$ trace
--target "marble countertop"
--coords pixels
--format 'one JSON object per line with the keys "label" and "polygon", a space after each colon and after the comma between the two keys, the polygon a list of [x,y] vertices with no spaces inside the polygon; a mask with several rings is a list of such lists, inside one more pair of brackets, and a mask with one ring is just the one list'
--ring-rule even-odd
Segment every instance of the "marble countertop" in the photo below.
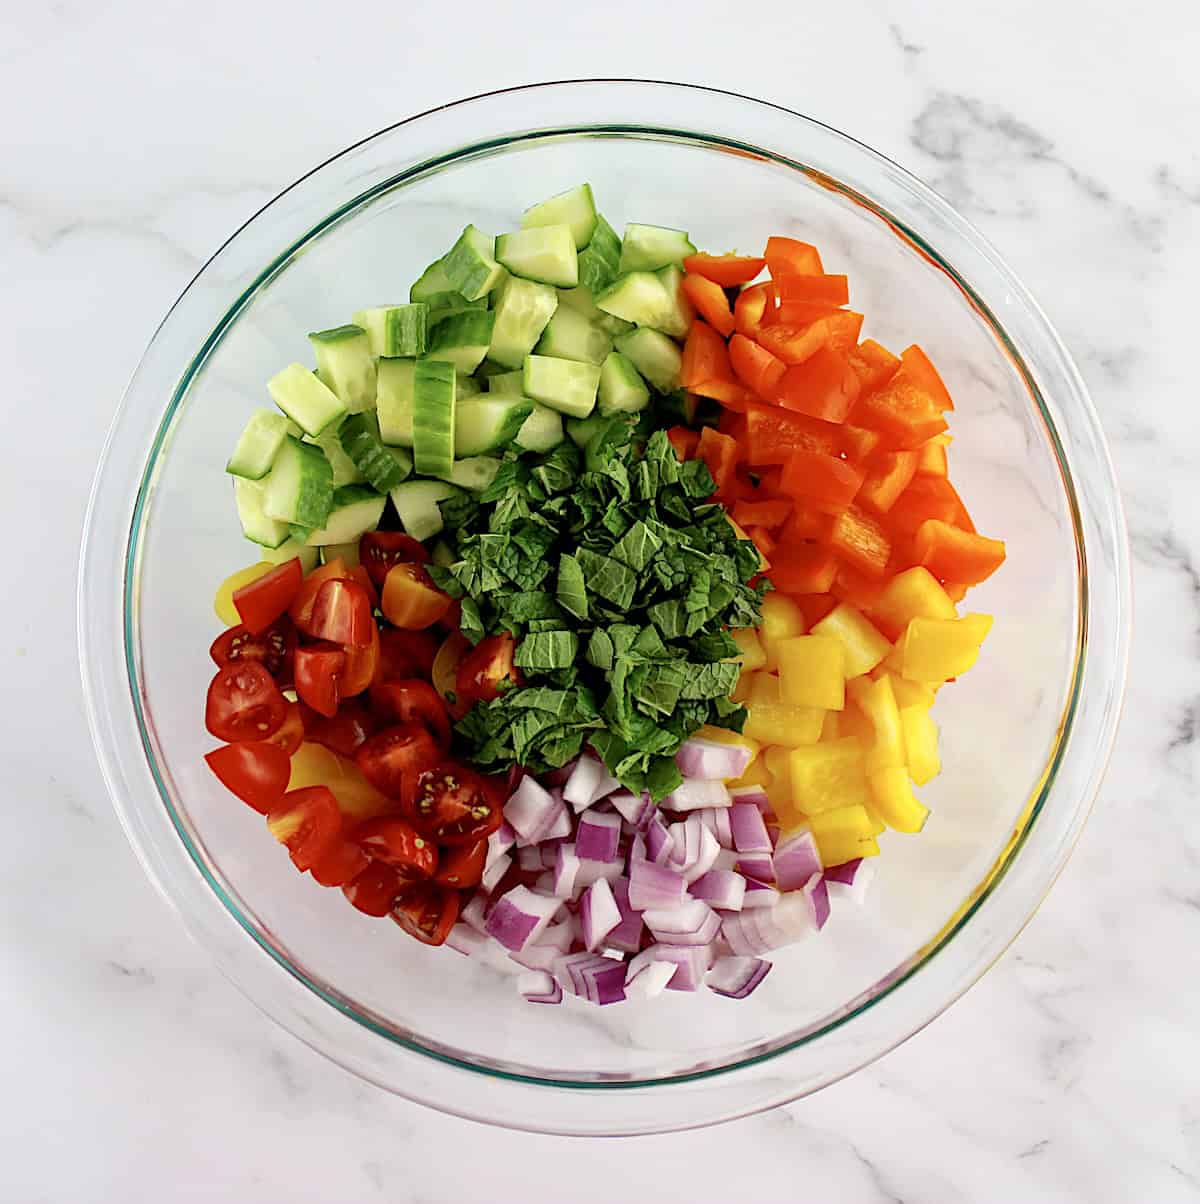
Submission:
{"label": "marble countertop", "polygon": [[[553,13],[527,2],[455,9],[454,32],[419,8],[367,0],[333,14],[275,1],[60,3],[9,7],[0,34],[0,326],[5,336],[3,404],[10,450],[0,488],[10,526],[0,607],[7,643],[2,770],[6,821],[0,851],[0,1010],[8,1088],[0,1108],[0,1199],[18,1201],[239,1200],[600,1201],[635,1183],[638,1198],[820,1198],[867,1201],[1200,1201],[1200,904],[1197,793],[1200,629],[1200,408],[1196,403],[1195,269],[1200,260],[1199,21],[1185,0],[933,3],[922,0],[851,0],[823,7],[759,0],[752,20],[730,24],[726,5],[655,6],[618,0]],[[815,1098],[713,1131],[603,1144],[506,1133],[439,1116],[362,1084],[278,1030],[213,970],[145,880],[109,808],[77,696],[73,566],[91,473],[117,398],[156,322],[212,249],[263,202],[314,163],[389,121],[460,95],[527,81],[536,74],[672,76],[760,94],[848,130],[927,179],[983,229],[1036,294],[1077,356],[1110,436],[1129,511],[1139,622],[1124,727],[1093,821],[1050,899],[1002,962],[944,1017],[880,1062]]]}

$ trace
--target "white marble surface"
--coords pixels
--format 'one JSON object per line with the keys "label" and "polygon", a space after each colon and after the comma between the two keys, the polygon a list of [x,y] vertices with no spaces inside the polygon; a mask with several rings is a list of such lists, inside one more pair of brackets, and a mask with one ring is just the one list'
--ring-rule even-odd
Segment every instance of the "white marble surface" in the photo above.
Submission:
{"label": "white marble surface", "polygon": [[[0,28],[0,327],[5,355],[0,399],[10,451],[0,483],[8,534],[0,606],[6,640],[0,857],[0,1014],[6,1085],[0,1105],[0,1199],[21,1201],[595,1201],[634,1187],[635,1198],[825,1198],[840,1201],[1200,1201],[1200,897],[1197,823],[1200,602],[1200,407],[1196,406],[1195,273],[1200,260],[1199,19],[1189,0],[998,0],[949,6],[920,0],[851,0],[823,6],[760,0],[730,27],[728,5],[610,2],[556,10],[526,2],[433,9],[367,0],[332,10],[292,2],[64,1],[5,6]],[[1081,846],[1049,901],[1003,961],[942,1019],[872,1068],[808,1101],[717,1130],[609,1145],[509,1134],[448,1119],[363,1086],[274,1027],[212,970],[144,880],[111,812],[91,751],[78,694],[74,637],[74,561],[89,479],[115,402],[157,320],[210,251],[263,201],[314,163],[388,121],[463,94],[526,81],[539,74],[673,76],[761,94],[849,130],[931,181],[983,228],[1032,288],[1077,354],[1111,437],[1132,526],[1139,619],[1128,705],[1114,765]]]}

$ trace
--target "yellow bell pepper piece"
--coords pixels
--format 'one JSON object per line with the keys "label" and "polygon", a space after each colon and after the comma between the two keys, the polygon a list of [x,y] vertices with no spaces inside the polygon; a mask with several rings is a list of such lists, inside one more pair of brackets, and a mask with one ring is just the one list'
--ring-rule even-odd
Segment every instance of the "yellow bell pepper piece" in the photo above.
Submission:
{"label": "yellow bell pepper piece", "polygon": [[790,704],[841,711],[845,705],[845,648],[839,639],[826,635],[802,635],[781,641],[778,646],[781,700]]}
{"label": "yellow bell pepper piece", "polygon": [[850,697],[867,718],[871,726],[871,743],[866,762],[868,772],[881,768],[904,767],[906,763],[905,745],[900,713],[893,690],[890,677],[885,675],[879,681],[862,676],[847,683]]}
{"label": "yellow bell pepper piece", "polygon": [[824,866],[834,866],[862,858],[878,856],[880,851],[877,841],[873,837],[860,841],[845,837],[817,837],[818,850]]}
{"label": "yellow bell pepper piece", "polygon": [[764,754],[764,762],[770,775],[770,779],[764,788],[773,809],[778,813],[791,807],[794,800],[794,792],[792,788],[790,773],[790,766],[788,762],[789,750],[782,748],[768,748]]}
{"label": "yellow bell pepper piece", "polygon": [[839,640],[845,648],[845,676],[849,679],[869,672],[878,665],[891,650],[891,642],[858,610],[843,601],[812,627],[810,634],[830,636]]}
{"label": "yellow bell pepper piece", "polygon": [[398,804],[371,785],[354,761],[338,757],[339,773],[337,778],[326,783],[333,793],[344,816],[349,820],[357,822],[395,812]]}
{"label": "yellow bell pepper piece", "polygon": [[960,619],[944,620],[917,617],[911,620],[897,645],[900,655],[902,676],[920,682],[943,682],[967,672],[977,661],[981,646],[992,625],[993,619],[989,615],[970,614]]}
{"label": "yellow bell pepper piece", "polygon": [[887,634],[899,635],[914,617],[948,620],[954,619],[957,613],[954,602],[934,576],[924,567],[916,566],[898,574],[889,581],[869,610],[870,617]]}
{"label": "yellow bell pepper piece", "polygon": [[877,829],[864,805],[853,805],[839,808],[811,816],[808,822],[825,865],[837,865],[856,858],[878,855],[879,849],[874,837]]}
{"label": "yellow bell pepper piece", "polygon": [[756,630],[748,629],[731,630],[729,634],[737,645],[743,673],[755,671],[762,668],[766,665],[766,655]]}
{"label": "yellow bell pepper piece", "polygon": [[289,791],[316,785],[325,785],[342,774],[339,759],[333,752],[324,746],[313,742],[303,742],[291,757],[291,771],[288,786]]}
{"label": "yellow bell pepper piece", "polygon": [[821,735],[824,712],[815,708],[794,706],[777,702],[751,701],[748,705],[748,717],[744,728],[745,734],[764,744],[795,748],[816,743]]}
{"label": "yellow bell pepper piece", "polygon": [[850,737],[827,743],[822,743],[792,750],[789,755],[791,787],[797,805],[808,815],[868,803],[871,797],[865,773],[866,745],[859,738]]}
{"label": "yellow bell pepper piece", "polygon": [[241,618],[232,600],[232,596],[235,591],[265,575],[277,566],[264,561],[246,567],[232,574],[223,581],[218,588],[214,600],[214,608],[218,617],[227,628],[241,624]]}
{"label": "yellow bell pepper piece", "polygon": [[921,830],[929,814],[928,810],[914,796],[907,772],[904,768],[890,767],[872,771],[867,775],[873,798],[873,809],[894,830],[907,833],[915,833]]}
{"label": "yellow bell pepper piece", "polygon": [[766,668],[771,671],[778,670],[778,646],[781,641],[803,635],[807,630],[803,612],[797,603],[787,595],[771,592],[764,597],[761,604],[762,622],[758,630],[766,656]]}
{"label": "yellow bell pepper piece", "polygon": [[941,769],[938,745],[938,728],[927,709],[920,705],[902,706],[899,713],[909,775],[918,786],[924,785],[937,776]]}
{"label": "yellow bell pepper piece", "polygon": [[761,702],[778,704],[781,700],[780,680],[777,675],[763,671],[753,675],[748,697],[748,702],[752,704]]}
{"label": "yellow bell pepper piece", "polygon": [[755,674],[742,672],[730,695],[731,701],[742,703],[748,701],[751,682]]}
{"label": "yellow bell pepper piece", "polygon": [[921,706],[927,710],[934,705],[936,697],[934,690],[929,686],[920,682],[911,681],[897,674],[888,673],[898,707]]}
{"label": "yellow bell pepper piece", "polygon": [[753,758],[758,756],[761,750],[762,742],[744,733],[740,733],[727,729],[709,725],[705,725],[696,731],[695,738],[707,740],[714,742],[734,745],[748,748],[751,752]]}
{"label": "yellow bell pepper piece", "polygon": [[758,757],[751,764],[741,778],[725,783],[730,791],[747,788],[756,787],[765,790],[771,781],[771,775],[768,769],[764,758]]}

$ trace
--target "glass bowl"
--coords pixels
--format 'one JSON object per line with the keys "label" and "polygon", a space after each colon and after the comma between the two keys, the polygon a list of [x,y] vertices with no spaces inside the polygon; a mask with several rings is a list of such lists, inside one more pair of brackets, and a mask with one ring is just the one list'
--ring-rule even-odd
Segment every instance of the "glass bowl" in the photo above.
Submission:
{"label": "glass bowl", "polygon": [[[567,1134],[633,1134],[696,1126],[749,1113],[810,1093],[868,1063],[928,1023],[981,976],[1029,919],[1068,857],[1099,784],[1118,720],[1129,626],[1127,551],[1117,488],[1096,415],[1075,366],[1041,311],[986,241],[940,198],[895,164],[835,130],[778,107],[706,88],[635,81],[578,81],[497,92],[424,113],[357,144],[300,179],[233,235],[190,284],[156,332],[121,404],[98,472],[82,552],[78,629],[85,695],[103,771],[119,815],[149,875],[224,972],[268,1014],[309,1045],[381,1087],[454,1114],[518,1128]],[[897,348],[918,340],[932,355],[954,396],[952,471],[982,531],[1008,540],[1009,562],[968,603],[997,617],[979,666],[937,702],[945,772],[922,793],[934,814],[921,838],[888,835],[868,902],[838,907],[822,936],[784,951],[762,989],[739,1004],[703,992],[599,1009],[570,1000],[560,1008],[525,1005],[502,974],[448,951],[423,947],[296,874],[257,816],[218,785],[201,760],[212,743],[201,722],[216,583],[255,556],[240,538],[223,464],[238,430],[279,366],[309,357],[305,332],[339,324],[361,305],[394,300],[469,220],[496,233],[512,227],[523,207],[586,178],[614,226],[632,220],[685,227],[704,249],[759,248],[770,233],[799,235],[819,245],[831,270],[848,273],[869,335]]]}

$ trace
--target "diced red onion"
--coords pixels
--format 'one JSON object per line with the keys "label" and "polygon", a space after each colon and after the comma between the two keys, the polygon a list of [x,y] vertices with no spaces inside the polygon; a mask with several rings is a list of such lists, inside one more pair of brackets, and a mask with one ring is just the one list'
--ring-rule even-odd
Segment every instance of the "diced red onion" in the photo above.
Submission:
{"label": "diced red onion", "polygon": [[531,942],[524,949],[507,953],[510,960],[523,969],[532,970],[548,971],[552,969],[555,961],[562,956],[564,950],[538,942]]}
{"label": "diced red onion", "polygon": [[615,813],[602,813],[589,809],[580,815],[575,835],[576,855],[582,859],[604,862],[618,861],[621,818]]}
{"label": "diced red onion", "polygon": [[627,823],[636,828],[641,828],[655,812],[655,808],[647,792],[637,795],[627,790],[619,790],[610,795],[608,800]]}
{"label": "diced red onion", "polygon": [[643,834],[639,833],[631,841],[629,853],[627,859],[627,864],[631,865],[634,860],[648,860],[648,853],[645,838]]}
{"label": "diced red onion", "polygon": [[581,895],[579,913],[585,947],[590,952],[596,951],[604,939],[621,921],[621,914],[608,881],[602,878],[587,887]]}
{"label": "diced red onion", "polygon": [[634,910],[629,902],[630,886],[628,879],[622,877],[614,880],[609,883],[621,920],[607,935],[604,940],[605,946],[625,953],[635,953],[639,951],[644,922],[640,913]]}
{"label": "diced red onion", "polygon": [[574,758],[563,766],[552,770],[541,776],[546,786],[561,786],[565,784],[577,764],[578,758]]}
{"label": "diced red onion", "polygon": [[772,853],[773,847],[768,835],[762,813],[753,804],[742,802],[731,805],[730,810],[730,823],[734,846],[740,853]]}
{"label": "diced red onion", "polygon": [[673,963],[676,969],[667,984],[667,989],[682,991],[697,991],[710,964],[711,950],[706,946],[673,946],[653,944],[630,960],[626,972],[626,981],[633,981],[647,965],[659,962]]}
{"label": "diced red onion", "polygon": [[757,852],[745,854],[739,854],[736,864],[737,871],[747,878],[766,883],[774,882],[775,872],[771,854],[764,852]]}
{"label": "diced red onion", "polygon": [[773,857],[775,879],[781,890],[801,889],[814,875],[820,876],[822,869],[822,863],[815,839],[810,830],[802,829],[791,833],[777,844]]}
{"label": "diced red onion", "polygon": [[672,946],[706,946],[717,936],[721,926],[721,919],[705,901],[690,897],[678,906],[660,909],[650,909],[644,912],[643,919],[659,943]]}
{"label": "diced red onion", "polygon": [[689,884],[699,878],[712,867],[720,851],[716,838],[705,826],[697,814],[691,814],[682,824],[678,823],[671,827],[670,832],[672,845],[667,864],[679,871]]}
{"label": "diced red onion", "polygon": [[591,953],[584,952],[561,957],[555,962],[554,975],[558,982],[573,993],[601,1006],[625,999],[624,983],[626,971],[624,962]]}
{"label": "diced red onion", "polygon": [[483,890],[475,893],[462,908],[460,914],[460,921],[481,933],[486,934],[486,912],[487,898]]}
{"label": "diced red onion", "polygon": [[730,819],[731,808],[706,808],[694,813],[700,817],[706,828],[713,833],[721,847],[727,849],[733,849],[733,840]]}
{"label": "diced red onion", "polygon": [[576,887],[576,882],[581,863],[575,852],[575,846],[570,843],[563,843],[557,847],[555,864],[553,872],[553,892],[560,900],[573,897]]}
{"label": "diced red onion", "polygon": [[495,902],[487,917],[487,932],[509,951],[521,950],[544,930],[561,905],[559,900],[538,895],[524,886],[516,886]]}
{"label": "diced red onion", "polygon": [[545,870],[535,879],[532,885],[532,889],[536,892],[550,897],[554,897],[555,876],[552,870]]}
{"label": "diced red onion", "polygon": [[713,864],[713,869],[735,871],[737,865],[738,855],[735,851],[725,848],[720,848]]}
{"label": "diced red onion", "polygon": [[520,844],[533,844],[545,836],[554,823],[562,806],[552,793],[544,788],[532,776],[525,776],[504,807],[504,817],[516,833]]}
{"label": "diced red onion", "polygon": [[553,869],[557,861],[557,850],[564,842],[560,840],[547,841],[543,840],[536,846],[540,855],[542,868]]}
{"label": "diced red onion", "polygon": [[529,1003],[558,1004],[562,1001],[563,993],[560,985],[549,972],[539,970],[521,974],[517,980],[518,991]]}
{"label": "diced red onion", "polygon": [[721,933],[736,955],[758,955],[802,940],[815,930],[812,908],[807,898],[798,892],[781,896],[775,907],[758,909],[726,914],[722,921]]}
{"label": "diced red onion", "polygon": [[629,900],[631,906],[638,911],[676,906],[685,900],[686,882],[681,875],[669,867],[659,865],[651,861],[631,861]]}
{"label": "diced red onion", "polygon": [[482,953],[488,942],[488,936],[466,923],[460,921],[453,926],[448,933],[444,943],[449,947],[466,956],[476,956]]}
{"label": "diced red onion", "polygon": [[486,865],[485,869],[481,878],[481,885],[485,893],[491,893],[511,866],[512,858],[510,854],[502,854]]}
{"label": "diced red onion", "polygon": [[848,898],[858,904],[862,904],[875,872],[873,859],[856,859],[837,866],[827,868],[824,877],[830,897]]}
{"label": "diced red onion", "polygon": [[812,909],[813,920],[817,930],[822,929],[828,920],[830,913],[830,900],[827,886],[823,876],[818,874],[811,877],[802,889],[802,893],[807,899]]}
{"label": "diced red onion", "polygon": [[518,850],[517,857],[517,863],[519,868],[525,871],[539,871],[544,868],[542,864],[542,854],[539,846],[530,845]]}
{"label": "diced red onion", "polygon": [[675,760],[680,772],[687,778],[722,781],[740,778],[748,767],[754,755],[747,745],[719,742],[694,737],[685,741],[676,753]]}
{"label": "diced red onion", "polygon": [[622,876],[624,870],[623,863],[619,861],[604,862],[580,859],[580,865],[575,878],[575,894],[576,898],[585,888],[602,879],[612,881]]}
{"label": "diced red onion", "polygon": [[717,959],[705,980],[706,985],[717,994],[734,999],[744,999],[759,986],[771,969],[771,963],[758,958],[746,956],[734,956]]}
{"label": "diced red onion", "polygon": [[552,823],[538,839],[539,844],[548,841],[559,841],[567,839],[571,836],[573,829],[573,816],[571,810],[562,803],[555,790],[557,806]]}
{"label": "diced red onion", "polygon": [[630,963],[632,977],[627,976],[625,987],[627,998],[654,998],[661,994],[678,971],[678,967],[675,962],[667,960],[644,960],[636,970],[632,970],[633,962]]}
{"label": "diced red onion", "polygon": [[751,910],[774,907],[780,899],[780,893],[774,886],[749,879],[745,879],[746,887],[742,910]]}
{"label": "diced red onion", "polygon": [[577,812],[604,798],[620,787],[620,783],[610,775],[601,761],[587,754],[580,757],[563,788],[563,797],[566,802],[571,804]]}
{"label": "diced red onion", "polygon": [[771,814],[773,810],[770,801],[761,786],[749,786],[730,791],[733,803],[750,803],[754,805],[765,814]]}
{"label": "diced red onion", "polygon": [[685,778],[681,785],[663,799],[659,805],[662,809],[675,812],[685,812],[710,807],[726,807],[730,805],[730,795],[724,783],[720,781]]}
{"label": "diced red onion", "polygon": [[740,911],[743,905],[747,884],[743,876],[731,870],[712,869],[690,885],[689,892],[692,897],[704,900],[710,907],[723,911]]}
{"label": "diced red onion", "polygon": [[517,833],[505,819],[497,830],[489,835],[487,839],[487,853],[486,864],[490,865],[497,857],[509,852],[515,844]]}
{"label": "diced red onion", "polygon": [[669,829],[660,816],[655,815],[649,821],[644,831],[645,854],[647,859],[657,864],[667,864],[671,850],[671,843]]}

